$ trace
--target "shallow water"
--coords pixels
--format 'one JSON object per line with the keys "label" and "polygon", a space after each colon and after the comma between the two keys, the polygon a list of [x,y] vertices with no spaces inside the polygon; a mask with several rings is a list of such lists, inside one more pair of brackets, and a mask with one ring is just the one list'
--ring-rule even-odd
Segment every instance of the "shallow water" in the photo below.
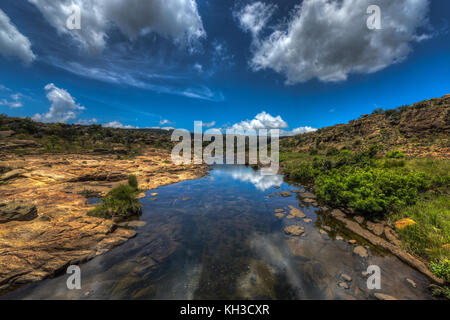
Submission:
{"label": "shallow water", "polygon": [[[343,229],[324,212],[305,203],[293,193],[291,197],[268,197],[276,192],[302,189],[283,182],[282,176],[262,176],[258,171],[242,166],[217,166],[204,178],[183,182],[149,191],[143,200],[144,210],[140,220],[146,222],[145,226],[139,228],[137,237],[81,266],[81,290],[68,290],[66,284],[69,275],[64,274],[55,278],[24,286],[2,297],[4,299],[351,299],[372,299],[375,292],[381,292],[402,299],[432,299],[427,289],[428,281],[424,276],[406,265],[393,256],[369,246],[361,238],[359,244],[368,246],[369,258],[359,257],[353,253],[354,246],[348,243],[348,239],[358,239],[354,235]],[[367,290],[366,278],[362,273],[370,265],[378,265],[381,269],[381,290]],[[299,208],[313,221],[308,223],[301,219],[276,218],[274,214],[275,209],[287,209],[289,205]],[[304,236],[294,237],[285,235],[283,229],[292,223],[306,227]],[[352,276],[348,289],[338,287],[342,273]],[[326,225],[332,228],[328,233],[318,231]],[[414,280],[418,288],[413,288],[405,278]],[[156,200],[149,194],[153,192],[159,193]],[[337,235],[343,236],[345,240],[336,240]]]}

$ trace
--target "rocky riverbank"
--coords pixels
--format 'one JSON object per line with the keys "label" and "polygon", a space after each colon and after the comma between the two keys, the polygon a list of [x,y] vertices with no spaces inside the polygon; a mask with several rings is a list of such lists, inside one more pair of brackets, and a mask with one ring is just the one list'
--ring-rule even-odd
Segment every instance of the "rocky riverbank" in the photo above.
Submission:
{"label": "rocky riverbank", "polygon": [[119,160],[114,154],[98,155],[89,154],[45,155],[31,155],[27,156],[5,155],[0,159],[0,203],[0,292],[5,292],[20,284],[43,279],[63,270],[66,266],[88,260],[117,246],[136,235],[136,231],[118,226],[112,221],[86,216],[87,211],[93,208],[85,197],[91,195],[104,195],[112,188],[127,181],[129,174],[136,174],[141,189],[150,189],[184,180],[199,178],[206,173],[206,166],[177,166],[172,163],[168,151],[145,150],[142,155],[130,160]]}

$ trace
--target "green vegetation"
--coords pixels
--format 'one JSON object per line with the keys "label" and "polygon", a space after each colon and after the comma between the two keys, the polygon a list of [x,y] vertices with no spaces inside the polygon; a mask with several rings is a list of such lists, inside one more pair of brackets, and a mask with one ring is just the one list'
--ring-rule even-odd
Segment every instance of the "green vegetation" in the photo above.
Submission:
{"label": "green vegetation", "polygon": [[129,183],[125,185],[120,185],[112,189],[102,200],[101,204],[94,209],[88,212],[88,215],[104,218],[112,218],[125,219],[129,217],[142,214],[142,205],[137,198],[137,196],[140,192],[137,185],[137,178],[133,175],[129,177]]}
{"label": "green vegetation", "polygon": [[0,132],[7,132],[11,134],[7,136],[0,135],[0,151],[4,148],[10,152],[18,154],[66,153],[87,153],[89,152],[107,154],[115,154],[120,159],[129,159],[141,154],[144,148],[151,147],[162,149],[170,149],[173,145],[170,140],[170,136],[167,131],[155,129],[124,129],[106,128],[99,125],[77,125],[54,123],[47,124],[36,122],[28,118],[14,118],[4,115],[0,115]]}
{"label": "green vegetation", "polygon": [[321,202],[333,207],[349,208],[362,215],[383,218],[392,222],[405,218],[412,218],[417,224],[399,230],[399,236],[405,249],[429,262],[431,270],[438,276],[444,278],[448,281],[450,252],[448,245],[450,241],[450,199],[449,195],[450,175],[450,161],[433,159],[408,159],[403,153],[396,151],[389,152],[384,156],[379,155],[380,147],[373,146],[361,151],[338,150],[333,147],[317,152],[292,152],[288,143],[281,148],[280,160],[282,169],[289,180],[303,184],[313,189]]}

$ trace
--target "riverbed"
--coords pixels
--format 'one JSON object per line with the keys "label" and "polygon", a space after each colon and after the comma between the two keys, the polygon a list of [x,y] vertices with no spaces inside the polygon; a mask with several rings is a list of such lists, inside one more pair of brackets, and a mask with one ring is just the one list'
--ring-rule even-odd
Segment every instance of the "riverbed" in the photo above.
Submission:
{"label": "riverbed", "polygon": [[[303,188],[286,183],[280,175],[264,176],[261,172],[245,166],[216,166],[203,178],[181,182],[147,191],[145,198],[141,199],[144,209],[139,221],[131,223],[131,227],[137,228],[138,235],[124,244],[81,265],[81,290],[68,290],[66,282],[70,275],[63,273],[54,278],[26,285],[2,297],[4,299],[373,299],[376,292],[402,299],[432,299],[428,288],[429,282],[426,277],[388,253],[372,246],[343,228],[324,211],[308,202],[298,194]],[[378,266],[381,271],[381,289],[368,289],[366,269],[372,265]],[[303,235],[297,236],[287,235],[283,229],[291,225],[298,225],[304,229]],[[290,206],[301,210],[307,217],[289,217]],[[369,255],[364,257],[354,253],[355,246],[362,246]],[[281,192],[291,192],[290,196],[282,197]],[[275,214],[283,209],[284,217]],[[349,240],[357,240],[356,244],[349,243]]]}

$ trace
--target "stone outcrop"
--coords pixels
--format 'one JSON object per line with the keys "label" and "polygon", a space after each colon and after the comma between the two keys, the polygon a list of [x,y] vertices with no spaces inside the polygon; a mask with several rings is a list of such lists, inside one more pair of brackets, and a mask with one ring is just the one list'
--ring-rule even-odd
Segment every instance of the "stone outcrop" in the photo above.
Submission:
{"label": "stone outcrop", "polygon": [[374,245],[382,248],[390,252],[404,262],[422,273],[436,283],[443,284],[444,282],[443,280],[434,276],[424,263],[407,252],[401,248],[378,236],[377,236],[368,230],[359,225],[358,223],[348,218],[345,213],[340,210],[335,209],[330,212],[331,216],[342,223],[343,223],[344,227],[370,242],[370,243]]}
{"label": "stone outcrop", "polygon": [[[8,290],[16,285],[43,279],[54,274],[69,265],[88,260],[122,243],[136,235],[135,229],[139,227],[138,222],[128,224],[125,228],[118,226],[112,221],[87,216],[86,213],[93,207],[83,195],[90,194],[104,195],[112,188],[127,181],[129,174],[136,175],[141,189],[150,189],[184,180],[199,178],[205,174],[206,166],[175,166],[170,160],[170,153],[156,150],[148,151],[131,160],[120,160],[113,155],[76,154],[66,155],[32,155],[20,157],[10,154],[5,154],[0,162],[0,166],[8,169],[0,184],[0,200],[4,204],[0,206],[0,232],[0,292]],[[19,201],[26,198],[26,205]]]}
{"label": "stone outcrop", "polygon": [[26,204],[22,202],[12,202],[10,203],[0,203],[0,224],[5,223],[12,221],[31,221],[37,217],[37,210],[36,206]]}

